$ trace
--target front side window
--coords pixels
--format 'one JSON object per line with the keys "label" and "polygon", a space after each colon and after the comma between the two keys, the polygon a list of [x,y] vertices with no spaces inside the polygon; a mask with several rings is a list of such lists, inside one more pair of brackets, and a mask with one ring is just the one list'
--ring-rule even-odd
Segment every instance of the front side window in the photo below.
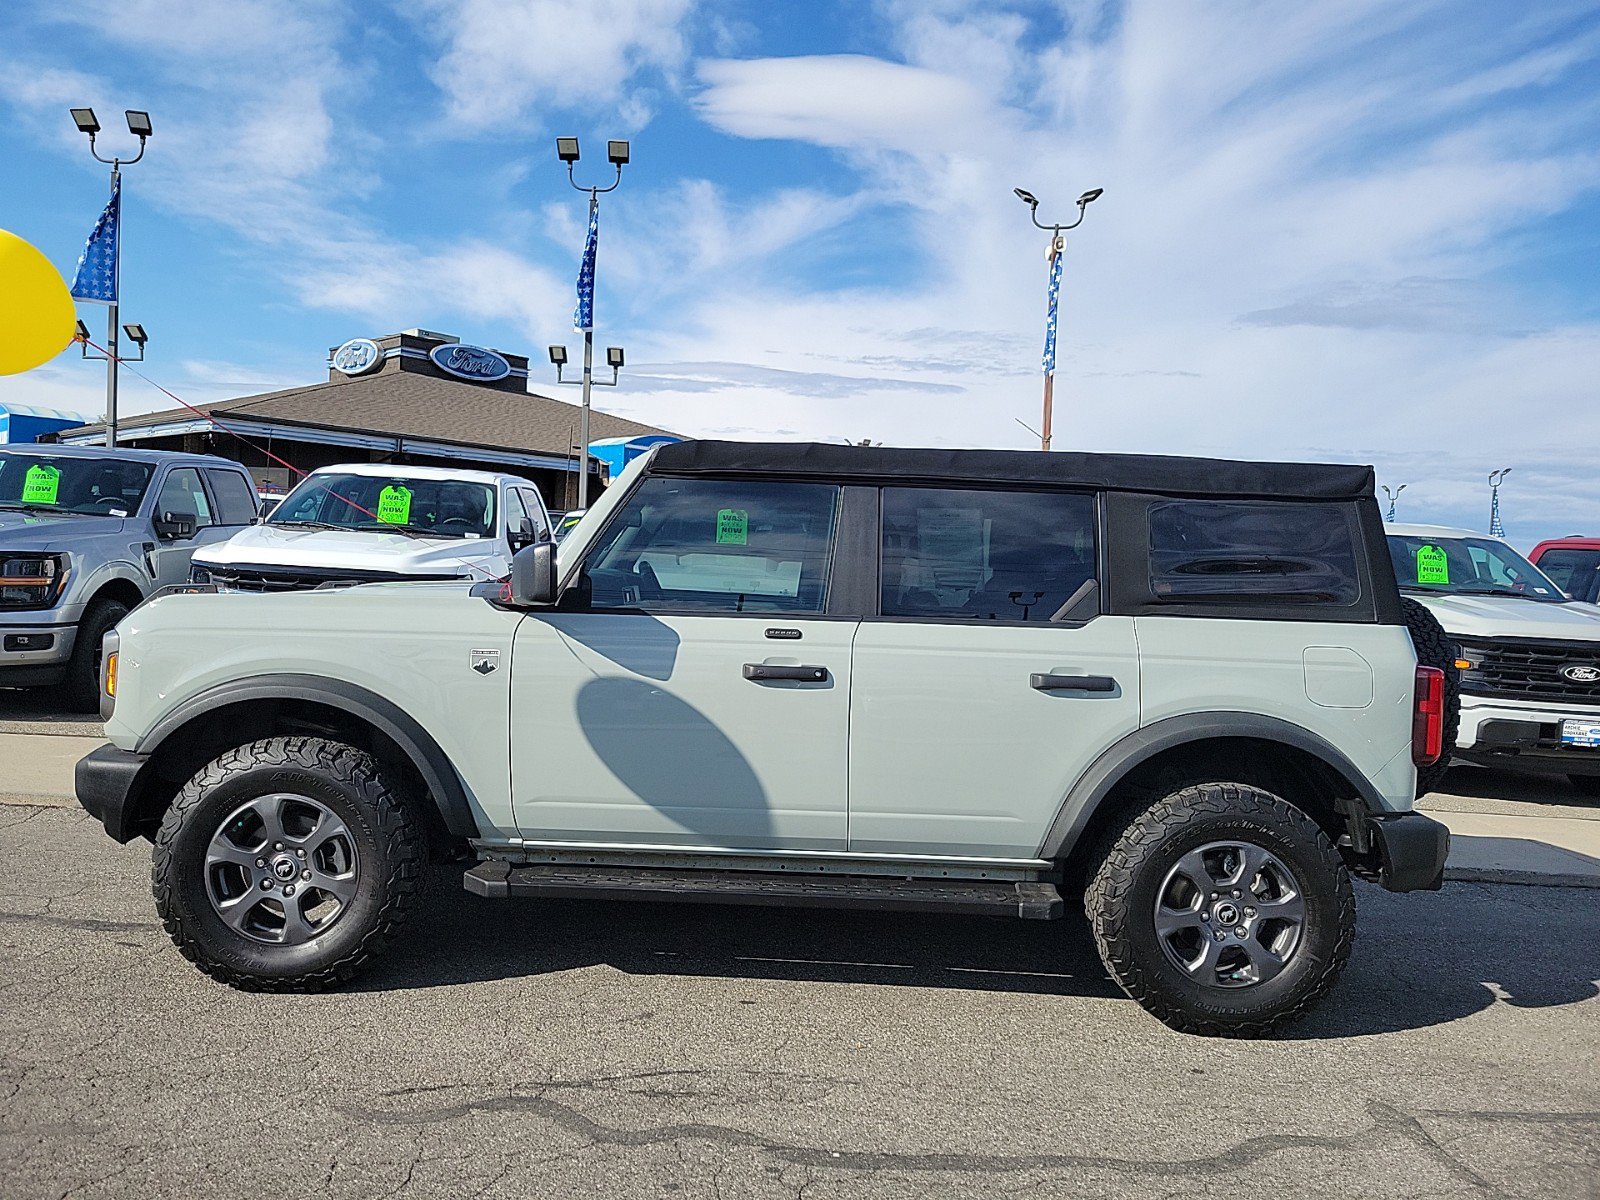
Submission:
{"label": "front side window", "polygon": [[496,517],[495,487],[484,483],[456,480],[317,471],[303,480],[269,516],[268,525],[326,527],[377,532],[398,532],[436,538],[481,538],[493,536]]}
{"label": "front side window", "polygon": [[1565,602],[1566,596],[1548,577],[1509,546],[1492,538],[1435,537],[1390,534],[1387,541],[1400,588],[1418,593],[1513,596],[1545,602]]}
{"label": "front side window", "polygon": [[1055,493],[924,488],[885,488],[883,493],[881,610],[885,616],[1001,621],[1045,622],[1057,617],[1095,576],[1095,507],[1091,496]]}
{"label": "front side window", "polygon": [[1539,557],[1537,568],[1558,586],[1576,599],[1593,603],[1600,592],[1600,549],[1567,549],[1559,548],[1547,551]]}
{"label": "front side window", "polygon": [[0,509],[78,513],[105,516],[129,516],[136,512],[149,484],[153,468],[147,463],[107,458],[93,458],[0,450]]}
{"label": "front side window", "polygon": [[214,524],[210,504],[198,470],[191,468],[175,468],[169,472],[161,487],[157,502],[157,516],[167,513],[186,513],[194,516],[197,529]]}
{"label": "front side window", "polygon": [[825,604],[840,489],[828,484],[691,480],[647,478],[612,519],[584,563],[583,578],[590,608],[719,613],[821,613]]}
{"label": "front side window", "polygon": [[1361,597],[1352,514],[1346,505],[1274,501],[1157,500],[1149,508],[1149,578],[1151,594],[1158,603],[1291,604],[1352,605]]}

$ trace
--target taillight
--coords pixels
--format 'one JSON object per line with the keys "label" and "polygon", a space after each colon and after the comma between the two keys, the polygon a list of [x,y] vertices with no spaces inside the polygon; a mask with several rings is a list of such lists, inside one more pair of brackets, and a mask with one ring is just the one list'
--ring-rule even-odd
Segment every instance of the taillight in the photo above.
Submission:
{"label": "taillight", "polygon": [[1445,673],[1438,668],[1418,666],[1415,673],[1415,702],[1412,738],[1412,756],[1415,766],[1425,766],[1437,762],[1444,750],[1443,741],[1445,694]]}

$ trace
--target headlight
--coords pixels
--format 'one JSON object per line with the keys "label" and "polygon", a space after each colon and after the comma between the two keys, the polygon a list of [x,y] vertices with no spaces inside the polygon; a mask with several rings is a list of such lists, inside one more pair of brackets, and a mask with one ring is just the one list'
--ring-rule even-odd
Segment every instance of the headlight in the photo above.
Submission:
{"label": "headlight", "polygon": [[188,581],[189,584],[194,585],[210,584],[213,580],[210,571],[204,567],[191,563]]}
{"label": "headlight", "polygon": [[6,554],[0,551],[0,609],[39,609],[51,607],[60,599],[68,573],[68,557],[64,554]]}

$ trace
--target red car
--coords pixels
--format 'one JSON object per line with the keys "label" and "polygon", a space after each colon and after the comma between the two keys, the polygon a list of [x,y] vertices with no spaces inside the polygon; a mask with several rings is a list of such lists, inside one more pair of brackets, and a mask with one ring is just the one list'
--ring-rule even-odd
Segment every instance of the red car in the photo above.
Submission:
{"label": "red car", "polygon": [[1600,538],[1571,536],[1544,541],[1537,545],[1529,556],[1530,561],[1574,599],[1589,603],[1600,603]]}

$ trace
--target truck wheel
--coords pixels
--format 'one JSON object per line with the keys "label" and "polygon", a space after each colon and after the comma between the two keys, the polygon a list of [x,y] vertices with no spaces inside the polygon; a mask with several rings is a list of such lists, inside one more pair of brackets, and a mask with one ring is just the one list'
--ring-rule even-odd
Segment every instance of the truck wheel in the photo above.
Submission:
{"label": "truck wheel", "polygon": [[1354,895],[1347,870],[1327,836],[1311,818],[1276,795],[1237,783],[1208,783],[1176,791],[1136,816],[1105,853],[1091,877],[1084,904],[1103,962],[1117,983],[1153,1015],[1178,1031],[1216,1036],[1257,1037],[1303,1015],[1333,984],[1349,956],[1355,925]]}
{"label": "truck wheel", "polygon": [[72,655],[68,667],[63,692],[65,704],[70,711],[93,713],[99,710],[102,644],[105,634],[115,627],[131,610],[118,600],[100,599],[90,605],[79,622]]}
{"label": "truck wheel", "polygon": [[1416,796],[1420,798],[1438,787],[1448,769],[1457,738],[1460,718],[1460,671],[1455,665],[1459,648],[1434,615],[1421,603],[1408,597],[1402,597],[1402,606],[1419,665],[1440,668],[1445,675],[1445,706],[1442,742],[1444,749],[1437,763],[1418,768]]}
{"label": "truck wheel", "polygon": [[314,737],[276,737],[231,750],[206,766],[180,791],[161,823],[153,851],[152,888],[164,927],[184,956],[213,978],[245,991],[312,991],[346,982],[365,968],[403,921],[420,886],[425,860],[419,823],[368,754],[346,745]]}

